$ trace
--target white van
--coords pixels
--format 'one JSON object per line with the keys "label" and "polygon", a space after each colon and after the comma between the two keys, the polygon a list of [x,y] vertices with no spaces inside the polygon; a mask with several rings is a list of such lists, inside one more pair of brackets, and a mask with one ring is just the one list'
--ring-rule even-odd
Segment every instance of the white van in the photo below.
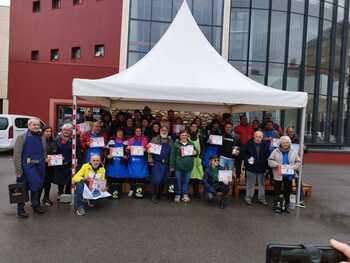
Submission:
{"label": "white van", "polygon": [[[17,136],[26,132],[27,128],[27,123],[30,118],[34,118],[31,116],[20,115],[4,114],[0,114],[0,152],[5,151],[12,150],[14,147]],[[42,128],[45,124],[41,121]]]}

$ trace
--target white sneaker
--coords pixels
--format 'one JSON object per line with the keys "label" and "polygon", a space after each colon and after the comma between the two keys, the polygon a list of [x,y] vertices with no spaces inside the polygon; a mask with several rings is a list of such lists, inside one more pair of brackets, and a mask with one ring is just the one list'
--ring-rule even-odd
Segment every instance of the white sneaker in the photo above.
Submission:
{"label": "white sneaker", "polygon": [[191,201],[191,200],[188,194],[186,194],[184,195],[182,200],[186,203],[192,202]]}
{"label": "white sneaker", "polygon": [[82,216],[86,215],[86,212],[84,208],[83,207],[79,207],[76,211],[76,213],[78,216]]}
{"label": "white sneaker", "polygon": [[133,190],[130,190],[128,194],[128,197],[132,197],[134,192]]}
{"label": "white sneaker", "polygon": [[175,204],[176,203],[179,203],[181,199],[181,196],[180,195],[176,195],[174,199]]}

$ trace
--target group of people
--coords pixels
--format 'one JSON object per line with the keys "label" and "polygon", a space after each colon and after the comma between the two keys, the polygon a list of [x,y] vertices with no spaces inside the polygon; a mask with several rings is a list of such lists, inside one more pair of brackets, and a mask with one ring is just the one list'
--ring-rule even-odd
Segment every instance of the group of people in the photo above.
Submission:
{"label": "group of people", "polygon": [[[17,178],[17,182],[24,182],[30,191],[33,211],[40,214],[44,212],[43,206],[53,206],[50,196],[51,184],[58,185],[58,201],[63,194],[72,194],[71,189],[75,189],[74,194],[75,207],[77,215],[85,215],[87,206],[93,206],[91,201],[85,202],[87,187],[96,197],[102,192],[109,192],[112,198],[117,198],[122,190],[116,187],[126,183],[130,185],[129,197],[144,198],[145,185],[149,184],[152,202],[157,203],[161,197],[170,177],[175,179],[174,201],[188,203],[194,198],[205,197],[210,203],[216,203],[223,209],[231,187],[241,176],[243,170],[245,170],[246,182],[245,202],[249,205],[253,203],[256,181],[258,181],[258,202],[268,206],[265,196],[265,179],[268,174],[273,181],[275,191],[273,209],[276,213],[289,212],[288,208],[293,182],[301,164],[297,149],[292,146],[300,143],[292,127],[287,128],[285,132],[272,119],[271,114],[267,113],[261,123],[257,119],[250,123],[245,115],[241,115],[239,124],[235,127],[232,122],[232,114],[217,115],[204,127],[199,116],[186,125],[180,116],[176,116],[174,111],[170,110],[165,118],[160,113],[153,116],[149,108],[145,107],[142,112],[136,109],[133,113],[119,112],[115,115],[105,112],[99,120],[95,120],[91,111],[87,111],[83,122],[77,125],[78,132],[76,150],[78,162],[76,175],[71,176],[72,160],[72,143],[73,127],[71,123],[64,124],[56,137],[51,127],[41,128],[38,119],[31,119],[28,123],[28,131],[17,138],[14,153],[14,160]],[[28,217],[22,202],[17,209],[18,216],[24,218]],[[190,185],[192,185],[192,197],[190,193]]]}

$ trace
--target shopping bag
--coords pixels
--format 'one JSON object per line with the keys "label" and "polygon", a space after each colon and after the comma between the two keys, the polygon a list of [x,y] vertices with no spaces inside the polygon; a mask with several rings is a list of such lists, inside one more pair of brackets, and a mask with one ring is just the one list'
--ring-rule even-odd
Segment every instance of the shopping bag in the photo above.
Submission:
{"label": "shopping bag", "polygon": [[9,191],[9,196],[10,204],[23,203],[24,203],[30,200],[29,199],[28,193],[26,189],[26,185],[23,183],[18,183],[14,184],[10,184],[8,187]]}

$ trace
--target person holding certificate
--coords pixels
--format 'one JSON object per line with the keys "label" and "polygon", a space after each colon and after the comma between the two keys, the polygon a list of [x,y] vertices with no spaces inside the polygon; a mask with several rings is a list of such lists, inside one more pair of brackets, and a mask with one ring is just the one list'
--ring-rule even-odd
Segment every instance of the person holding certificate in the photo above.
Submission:
{"label": "person holding certificate", "polygon": [[45,167],[45,177],[44,181],[43,188],[44,195],[42,200],[42,204],[48,207],[52,206],[54,204],[53,203],[50,199],[50,193],[51,185],[57,169],[57,166],[54,166],[50,165],[49,160],[49,156],[56,155],[58,154],[58,148],[53,136],[53,132],[52,127],[43,127],[43,137],[45,138],[46,142],[46,150],[48,157]]}
{"label": "person holding certificate", "polygon": [[[301,162],[297,152],[291,148],[291,139],[287,136],[282,136],[280,139],[280,146],[273,151],[270,156],[268,160],[269,166],[273,169],[274,187],[275,194],[274,197],[274,205],[273,209],[276,213],[280,213],[284,212],[289,213],[288,209],[290,201],[290,196],[292,189],[292,181],[295,175],[295,171],[298,171],[301,165]],[[282,193],[282,184],[283,186],[283,196]]]}
{"label": "person holding certificate", "polygon": [[157,199],[161,198],[162,191],[169,174],[169,163],[172,145],[172,141],[168,131],[168,127],[164,125],[160,130],[160,134],[152,139],[150,144],[148,148],[148,161],[151,168],[152,175],[151,179],[152,189],[152,202],[157,204]]}
{"label": "person holding certificate", "polygon": [[177,203],[181,202],[181,197],[184,202],[187,203],[191,201],[188,193],[189,183],[194,164],[194,159],[196,155],[197,157],[198,152],[193,143],[188,140],[189,136],[187,130],[181,130],[179,134],[179,140],[176,141],[173,146],[170,159],[170,167],[172,171],[175,171],[176,183],[175,199],[173,200]]}
{"label": "person holding certificate", "polygon": [[109,151],[107,156],[106,165],[106,170],[107,180],[109,184],[118,182],[118,180],[127,178],[127,169],[126,162],[127,158],[126,153],[126,145],[124,145],[124,133],[122,128],[117,128],[116,132],[116,136],[111,139],[108,144]]}
{"label": "person holding certificate", "polygon": [[134,137],[130,138],[128,142],[127,150],[129,154],[128,169],[128,175],[131,180],[131,189],[128,196],[134,196],[138,198],[143,198],[143,191],[140,187],[136,187],[136,184],[143,184],[145,179],[148,175],[148,170],[147,159],[145,153],[147,149],[148,141],[146,137],[142,135],[142,127],[136,127]]}
{"label": "person holding certificate", "polygon": [[[102,164],[100,156],[95,154],[91,156],[90,162],[83,165],[79,171],[73,176],[72,181],[73,185],[75,186],[75,190],[74,207],[78,216],[82,216],[86,214],[86,211],[84,205],[84,191],[86,191],[86,187],[91,188],[93,194],[98,194],[103,195],[100,193],[106,193],[107,189],[105,185],[101,187],[97,187],[97,182],[105,182],[105,169]],[[92,207],[92,204],[88,203],[89,206]]]}
{"label": "person holding certificate", "polygon": [[93,123],[91,131],[83,134],[82,136],[81,134],[81,146],[83,153],[85,162],[89,162],[91,158],[92,155],[96,155],[96,154],[100,156],[102,161],[104,158],[104,148],[106,144],[108,137],[106,133],[102,132],[102,123],[98,121]]}
{"label": "person holding certificate", "polygon": [[[211,123],[210,127],[211,127],[207,137],[206,142],[204,149],[202,161],[203,168],[205,169],[209,167],[210,158],[215,155],[219,155],[219,151],[221,146],[222,146],[222,133],[220,127],[220,122],[216,120],[215,120]],[[220,140],[220,136],[221,138],[221,143]]]}
{"label": "person holding certificate", "polygon": [[207,195],[208,201],[212,201],[216,198],[219,204],[220,208],[224,209],[225,205],[225,198],[229,191],[229,184],[225,184],[224,182],[220,182],[219,177],[219,157],[217,156],[212,156],[210,161],[210,165],[205,171],[204,177],[203,180],[204,189]]}

